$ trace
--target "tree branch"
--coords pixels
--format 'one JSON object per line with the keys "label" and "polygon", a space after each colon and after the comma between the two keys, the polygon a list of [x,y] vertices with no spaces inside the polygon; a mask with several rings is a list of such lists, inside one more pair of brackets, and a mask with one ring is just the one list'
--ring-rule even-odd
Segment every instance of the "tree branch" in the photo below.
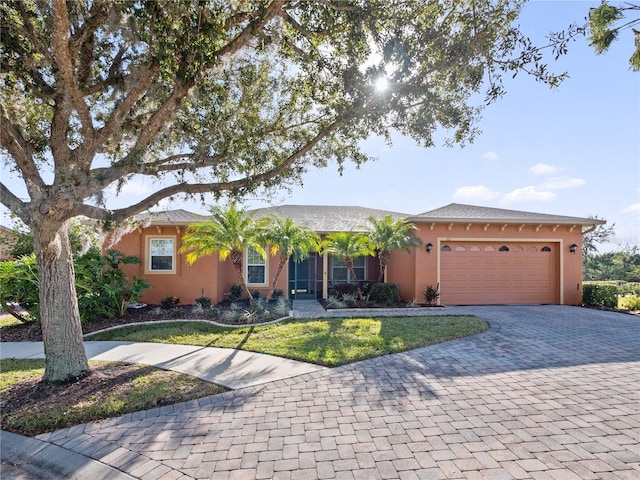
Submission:
{"label": "tree branch", "polygon": [[[284,174],[301,158],[308,153],[319,143],[342,126],[342,120],[336,120],[318,133],[308,142],[293,153],[280,164],[268,171],[225,182],[189,184],[183,183],[169,186],[155,192],[138,203],[125,208],[113,211],[109,215],[109,219],[119,222],[154,206],[163,199],[182,193],[190,195],[192,194],[222,192],[245,188],[249,185],[259,185]],[[74,210],[73,215],[84,215],[88,216],[101,212],[103,216],[108,211],[95,207],[80,205]],[[102,219],[103,217],[92,216],[92,218]]]}
{"label": "tree branch", "polygon": [[0,143],[9,153],[14,160],[24,179],[30,196],[34,194],[34,187],[41,191],[45,189],[45,184],[33,159],[31,148],[20,132],[5,115],[4,103],[0,102],[0,112],[2,116],[0,119]]}
{"label": "tree branch", "polygon": [[56,61],[61,78],[61,90],[64,96],[69,98],[80,119],[82,133],[85,139],[92,139],[94,135],[94,127],[89,109],[85,103],[79,90],[74,71],[74,62],[70,54],[70,43],[68,36],[70,29],[69,19],[68,19],[65,0],[54,0],[53,5],[53,27],[52,44]]}
{"label": "tree branch", "polygon": [[28,216],[27,207],[26,203],[12,193],[4,184],[5,183],[0,182],[0,202],[8,208],[11,212],[15,214],[26,224],[28,224]]}

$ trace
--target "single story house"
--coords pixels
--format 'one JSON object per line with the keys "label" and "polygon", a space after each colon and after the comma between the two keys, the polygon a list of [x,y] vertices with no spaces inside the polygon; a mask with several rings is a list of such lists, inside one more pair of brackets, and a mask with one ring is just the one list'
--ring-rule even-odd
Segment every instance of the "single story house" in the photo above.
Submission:
{"label": "single story house", "polygon": [[[333,206],[287,205],[253,210],[248,213],[257,217],[276,214],[306,225],[321,235],[341,231],[358,231],[368,224],[368,218],[390,215],[395,219],[403,218],[415,224],[423,246],[410,251],[393,252],[387,271],[386,281],[398,283],[404,300],[422,302],[427,285],[439,286],[441,304],[450,305],[478,304],[557,304],[580,305],[582,296],[582,235],[605,221],[595,219],[535,213],[452,203],[437,209],[414,215],[353,206]],[[186,263],[184,254],[180,253],[181,239],[188,225],[207,220],[202,216],[181,209],[139,217],[143,225],[123,236],[111,247],[142,259],[142,265],[126,267],[128,274],[143,277],[154,287],[143,293],[142,302],[156,304],[168,296],[180,297],[181,303],[192,304],[201,295],[220,303],[232,284],[239,282],[230,261],[220,262],[216,255],[199,259],[192,266]],[[333,285],[351,281],[350,273],[342,262],[328,255],[314,254],[302,262],[289,262],[288,269],[281,274],[277,288],[283,290],[288,298],[327,298]],[[268,297],[271,281],[279,260],[279,256],[270,256],[266,261],[252,251],[246,252],[244,266],[249,289]],[[365,283],[377,280],[379,268],[377,257],[355,258],[355,270],[359,281]]]}

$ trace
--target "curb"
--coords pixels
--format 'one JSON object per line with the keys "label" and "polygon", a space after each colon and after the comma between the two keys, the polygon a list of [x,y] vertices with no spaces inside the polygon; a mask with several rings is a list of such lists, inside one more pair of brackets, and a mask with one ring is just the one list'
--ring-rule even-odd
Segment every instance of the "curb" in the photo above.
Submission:
{"label": "curb", "polygon": [[61,447],[33,438],[19,435],[5,431],[0,431],[0,458],[2,463],[14,467],[18,470],[42,479],[53,480],[134,480],[131,476],[105,464]]}

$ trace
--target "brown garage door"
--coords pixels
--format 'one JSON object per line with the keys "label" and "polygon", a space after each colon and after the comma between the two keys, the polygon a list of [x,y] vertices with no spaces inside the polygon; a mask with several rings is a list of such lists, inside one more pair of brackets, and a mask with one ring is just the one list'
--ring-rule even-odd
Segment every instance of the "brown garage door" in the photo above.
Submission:
{"label": "brown garage door", "polygon": [[440,283],[441,303],[452,305],[477,304],[552,304],[559,303],[559,263],[558,258],[559,248],[557,243],[487,242],[441,242]]}

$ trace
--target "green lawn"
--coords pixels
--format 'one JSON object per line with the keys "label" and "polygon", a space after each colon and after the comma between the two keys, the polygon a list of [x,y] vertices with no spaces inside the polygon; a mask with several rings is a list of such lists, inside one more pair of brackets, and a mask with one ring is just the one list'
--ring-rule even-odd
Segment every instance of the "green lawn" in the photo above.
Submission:
{"label": "green lawn", "polygon": [[331,367],[386,354],[399,352],[484,332],[488,327],[486,322],[474,316],[429,316],[425,317],[411,317],[293,320],[271,325],[231,329],[202,323],[182,322],[127,327],[91,336],[86,340],[113,340],[151,342],[231,348],[270,354]]}

